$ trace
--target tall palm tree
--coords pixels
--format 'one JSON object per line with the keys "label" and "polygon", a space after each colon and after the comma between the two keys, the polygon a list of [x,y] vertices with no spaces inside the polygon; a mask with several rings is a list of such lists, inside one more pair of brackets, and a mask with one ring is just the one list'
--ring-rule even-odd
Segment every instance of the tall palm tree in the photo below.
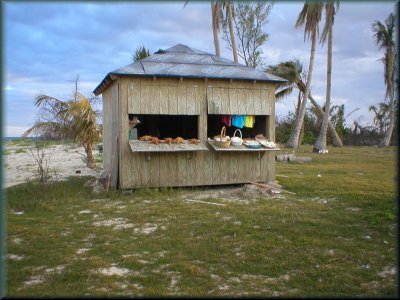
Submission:
{"label": "tall palm tree", "polygon": [[[233,16],[234,6],[232,1],[226,1],[216,0],[211,2],[212,25],[214,44],[216,56],[220,56],[220,50],[219,35],[220,31],[221,17],[223,10],[225,10],[229,28],[230,36],[232,47],[234,62],[238,64],[238,54],[237,45],[234,34],[233,21]],[[190,0],[186,0],[184,7],[186,6],[189,1]]]}
{"label": "tall palm tree", "polygon": [[315,55],[316,42],[319,31],[318,30],[318,25],[320,21],[321,17],[323,4],[318,2],[306,2],[296,21],[295,27],[305,26],[304,31],[304,38],[311,38],[311,49],[309,67],[307,75],[307,80],[303,100],[300,108],[299,113],[296,118],[294,128],[291,133],[289,139],[286,144],[286,147],[291,148],[297,148],[300,134],[301,128],[306,110],[307,100],[309,96],[310,89]]}
{"label": "tall palm tree", "polygon": [[395,121],[394,106],[394,81],[395,59],[395,41],[394,43],[395,29],[396,17],[392,12],[385,21],[384,24],[379,21],[375,21],[372,25],[372,30],[374,34],[375,40],[380,49],[384,49],[385,51],[384,56],[382,60],[384,64],[384,78],[386,86],[386,95],[389,99],[389,116],[390,122],[384,138],[380,144],[380,146],[386,147],[389,146],[393,131]]}
{"label": "tall palm tree", "polygon": [[213,32],[214,44],[216,56],[220,56],[220,46],[219,37],[221,18],[221,6],[219,2],[217,1],[211,1],[212,22],[212,28]]}
{"label": "tall palm tree", "polygon": [[238,63],[238,54],[237,45],[234,33],[233,22],[233,16],[234,6],[232,2],[233,1],[222,1],[222,9],[226,11],[226,18],[227,18],[230,35],[230,37],[234,61],[236,63]]}
{"label": "tall palm tree", "polygon": [[95,168],[95,162],[92,150],[93,146],[101,137],[101,129],[97,122],[99,113],[94,110],[91,104],[91,101],[79,93],[76,93],[74,98],[78,100],[65,101],[46,95],[40,95],[36,97],[35,106],[48,109],[47,120],[42,120],[38,121],[21,136],[25,137],[33,133],[37,134],[50,133],[54,136],[66,138],[72,138],[84,146],[87,159],[87,167]]}
{"label": "tall palm tree", "polygon": [[325,25],[321,37],[321,41],[323,45],[328,38],[327,64],[327,83],[326,94],[325,107],[324,114],[319,134],[314,146],[314,149],[319,150],[325,150],[327,145],[326,141],[327,139],[327,132],[329,116],[331,95],[331,85],[332,63],[332,48],[333,32],[333,28],[334,18],[339,5],[339,1],[336,1],[336,6],[334,2],[329,1],[324,4],[326,17],[325,18]]}
{"label": "tall palm tree", "polygon": [[[304,83],[303,66],[301,62],[297,59],[293,59],[293,60],[282,62],[274,66],[269,66],[266,70],[267,72],[280,77],[287,79],[288,81],[281,85],[279,89],[276,94],[276,99],[278,100],[289,95],[296,87],[303,96],[305,94],[306,84]],[[340,138],[332,124],[330,120],[328,120],[328,132],[331,137],[333,146],[342,148],[343,144]],[[311,95],[310,91],[308,97],[320,118],[323,116],[324,112]],[[301,140],[299,137],[299,141]]]}

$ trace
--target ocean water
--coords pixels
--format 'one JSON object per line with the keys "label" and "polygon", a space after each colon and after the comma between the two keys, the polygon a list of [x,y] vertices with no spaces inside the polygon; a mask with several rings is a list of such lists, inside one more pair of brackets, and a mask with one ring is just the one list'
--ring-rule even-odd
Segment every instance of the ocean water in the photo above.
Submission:
{"label": "ocean water", "polygon": [[33,140],[36,138],[32,137],[24,137],[26,138],[18,137],[3,137],[3,143],[5,142],[19,140],[27,139],[31,139]]}

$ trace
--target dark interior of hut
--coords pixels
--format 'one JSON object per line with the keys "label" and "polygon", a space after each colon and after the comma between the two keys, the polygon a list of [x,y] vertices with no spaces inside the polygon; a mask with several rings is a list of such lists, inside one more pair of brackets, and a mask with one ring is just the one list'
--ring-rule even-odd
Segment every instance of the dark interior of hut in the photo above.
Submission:
{"label": "dark interior of hut", "polygon": [[138,137],[146,135],[150,135],[154,137],[158,137],[160,139],[181,137],[184,139],[198,138],[198,116],[184,115],[144,115],[136,115],[140,122],[136,126],[138,133]]}
{"label": "dark interior of hut", "polygon": [[[234,133],[238,127],[232,126],[227,126],[223,123],[222,119],[222,115],[217,115],[209,114],[207,122],[207,136],[211,138],[221,134],[222,127],[225,126],[226,128],[226,135],[232,137]],[[256,135],[261,134],[268,138],[266,127],[269,116],[263,115],[255,116],[255,120],[253,128],[248,128],[246,127],[240,128],[241,133],[243,138],[254,138]],[[236,134],[237,137],[241,135]]]}

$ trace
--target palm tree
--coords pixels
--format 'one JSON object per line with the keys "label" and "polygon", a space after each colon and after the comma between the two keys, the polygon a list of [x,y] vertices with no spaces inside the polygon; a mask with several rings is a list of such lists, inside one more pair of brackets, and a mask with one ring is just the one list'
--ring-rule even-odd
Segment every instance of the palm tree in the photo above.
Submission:
{"label": "palm tree", "polygon": [[140,60],[149,56],[150,56],[150,54],[149,49],[146,49],[145,46],[140,46],[136,48],[135,52],[132,57],[132,59],[135,63],[136,62]]}
{"label": "palm tree", "polygon": [[76,102],[69,103],[68,111],[72,115],[73,119],[73,124],[74,134],[75,140],[82,144],[84,147],[87,158],[87,163],[88,167],[93,168],[95,167],[95,160],[92,151],[94,144],[101,139],[101,129],[97,122],[98,114],[94,111],[90,102],[86,97],[81,97],[83,98]]}
{"label": "palm tree", "polygon": [[389,117],[388,111],[389,113],[389,106],[386,102],[382,102],[378,104],[379,108],[378,108],[374,105],[369,106],[369,111],[370,111],[374,112],[375,116],[374,117],[374,123],[378,126],[379,130],[379,134],[383,136],[385,131],[385,129],[388,125]]}
{"label": "palm tree", "polygon": [[[238,64],[238,55],[237,46],[234,34],[233,23],[233,14],[234,6],[232,1],[223,1],[218,0],[214,1],[211,1],[212,25],[214,44],[216,56],[220,56],[220,47],[219,38],[221,19],[222,11],[225,10],[226,12],[226,17],[228,21],[230,36],[232,47],[234,62]],[[186,0],[184,7],[186,6],[189,1],[190,0]]]}
{"label": "palm tree", "polygon": [[214,44],[216,56],[220,56],[220,48],[219,37],[221,18],[221,6],[219,2],[215,1],[211,1],[212,22],[212,28],[213,32]]}
{"label": "palm tree", "polygon": [[318,25],[320,21],[321,17],[323,4],[316,2],[306,2],[296,21],[295,28],[303,25],[305,26],[304,33],[304,38],[311,38],[311,49],[309,67],[307,75],[307,80],[303,100],[300,108],[299,113],[296,118],[294,128],[292,131],[288,141],[285,147],[292,148],[298,148],[298,143],[299,137],[306,110],[307,100],[309,95],[311,83],[314,60],[315,56],[315,52],[316,42],[318,34]]}
{"label": "palm tree", "polygon": [[89,100],[77,91],[74,96],[74,100],[64,101],[58,99],[47,95],[40,95],[36,97],[35,105],[43,109],[47,110],[46,120],[37,121],[33,126],[23,133],[23,138],[33,133],[37,134],[50,133],[54,136],[65,138],[72,138],[84,146],[85,151],[87,158],[87,166],[91,168],[95,168],[95,162],[92,150],[93,146],[101,137],[101,129],[97,122],[97,118],[99,117],[99,113],[94,110],[91,103],[94,99]]}
{"label": "palm tree", "polygon": [[380,49],[384,49],[385,51],[384,57],[381,59],[384,64],[384,78],[386,86],[386,95],[389,99],[389,116],[390,122],[384,138],[379,146],[385,147],[389,146],[393,131],[395,121],[394,106],[394,81],[395,59],[395,51],[394,47],[395,45],[394,41],[396,17],[392,12],[386,20],[384,24],[379,21],[375,21],[372,25],[372,30],[374,34],[375,40]]}
{"label": "palm tree", "polygon": [[[321,37],[321,41],[323,45],[328,37],[327,65],[327,83],[326,94],[325,107],[324,114],[319,134],[314,146],[314,149],[319,150],[325,150],[326,148],[327,131],[329,116],[330,107],[331,89],[332,60],[332,51],[333,29],[334,18],[336,12],[335,7],[335,3],[329,1],[324,4],[326,16],[325,21],[325,25]],[[338,9],[339,3],[337,0],[336,5],[336,9]]]}
{"label": "palm tree", "polygon": [[236,63],[238,63],[238,53],[236,41],[234,33],[233,22],[233,16],[234,6],[232,2],[233,1],[223,1],[222,4],[222,9],[225,9],[226,13],[226,18],[228,22],[229,31],[230,33],[230,37],[234,61]]}
{"label": "palm tree", "polygon": [[[276,94],[276,100],[282,99],[292,93],[293,89],[298,89],[301,94],[305,95],[306,85],[304,82],[303,64],[297,59],[293,59],[293,60],[282,62],[274,66],[269,66],[265,71],[277,76],[287,79],[288,81],[281,85],[279,89]],[[340,138],[332,124],[328,118],[328,132],[332,139],[333,146],[342,148],[343,144]],[[319,117],[322,117],[324,113],[321,108],[313,98],[310,91],[308,97],[312,104],[314,106]],[[301,140],[299,135],[299,145]],[[298,103],[298,109],[300,106]]]}

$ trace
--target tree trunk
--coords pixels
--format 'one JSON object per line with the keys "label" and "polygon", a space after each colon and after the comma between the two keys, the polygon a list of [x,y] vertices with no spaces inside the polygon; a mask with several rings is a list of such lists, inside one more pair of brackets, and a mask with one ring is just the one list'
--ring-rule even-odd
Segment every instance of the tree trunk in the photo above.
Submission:
{"label": "tree trunk", "polygon": [[[299,112],[301,105],[301,91],[299,91],[297,102],[296,112],[296,116],[300,115],[299,114]],[[304,137],[304,121],[301,128],[298,144],[298,147],[300,147],[302,143],[302,141]]]}
{"label": "tree trunk", "polygon": [[310,59],[306,85],[305,91],[301,107],[299,114],[296,119],[294,128],[292,132],[286,145],[286,147],[291,148],[297,148],[302,124],[304,120],[304,116],[306,111],[307,100],[309,95],[312,76],[313,67],[315,55],[316,39],[316,32],[312,32],[312,39]]}
{"label": "tree trunk", "polygon": [[379,147],[388,147],[390,144],[391,139],[393,132],[395,120],[394,108],[393,93],[392,91],[390,94],[389,113],[390,122],[384,138],[380,144],[379,143]]}
{"label": "tree trunk", "polygon": [[219,9],[214,7],[215,4],[212,0],[211,4],[212,18],[212,22],[213,36],[214,40],[215,54],[216,56],[220,56],[220,51],[219,34],[219,30],[214,25],[214,18],[216,18],[215,14],[218,13],[219,13]]}
{"label": "tree trunk", "polygon": [[232,9],[233,5],[231,1],[229,1],[227,5],[228,15],[228,21],[230,36],[232,47],[234,62],[237,63],[238,63],[238,53],[237,46],[234,33],[233,22],[233,13]]}
{"label": "tree trunk", "polygon": [[[343,147],[343,144],[340,138],[332,124],[330,120],[328,118],[328,132],[332,139],[332,145],[335,147]],[[309,99],[314,106],[316,108],[318,113],[322,116],[324,113],[320,106],[318,104],[313,98],[310,94],[309,97]]]}
{"label": "tree trunk", "polygon": [[330,106],[331,90],[331,83],[332,61],[332,34],[333,36],[332,24],[329,28],[328,37],[327,70],[327,85],[326,94],[325,109],[321,126],[319,134],[316,142],[313,149],[320,150],[325,150],[327,146],[327,141],[326,143],[327,136],[327,132],[329,117]]}
{"label": "tree trunk", "polygon": [[94,157],[92,151],[92,144],[88,144],[84,145],[84,146],[87,157],[87,167],[92,168],[92,169],[95,168],[95,162]]}
{"label": "tree trunk", "polygon": [[305,126],[304,121],[302,124],[300,133],[298,143],[298,147],[300,147],[303,141],[305,133]]}
{"label": "tree trunk", "polygon": [[[332,145],[335,147],[343,147],[343,144],[335,128],[332,124],[330,120],[328,118],[328,133],[329,135],[332,139]],[[308,98],[316,109],[317,111],[318,117],[323,117],[324,113],[324,112],[312,96],[310,92]],[[300,82],[296,82],[296,84],[299,90],[304,94],[305,90],[305,86],[303,82],[299,81]]]}
{"label": "tree trunk", "polygon": [[394,72],[393,53],[390,48],[388,51],[385,56],[387,57],[385,67],[387,68],[384,73],[388,74],[387,77],[388,77],[386,81],[387,89],[387,94],[389,97],[389,120],[390,120],[388,129],[387,130],[384,138],[380,144],[378,145],[381,147],[388,147],[390,144],[391,139],[393,132],[395,120],[394,107],[394,90],[393,86]]}

